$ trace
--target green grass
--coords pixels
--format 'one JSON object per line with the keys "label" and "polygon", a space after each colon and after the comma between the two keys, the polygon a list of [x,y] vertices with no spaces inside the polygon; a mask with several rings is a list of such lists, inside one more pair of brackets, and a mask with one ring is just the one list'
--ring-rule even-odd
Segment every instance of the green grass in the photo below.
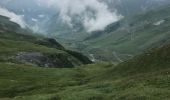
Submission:
{"label": "green grass", "polygon": [[138,56],[130,60],[115,66],[110,63],[101,63],[81,66],[76,68],[59,68],[55,69],[45,68],[41,68],[33,66],[12,64],[13,63],[0,63],[0,98],[5,98],[8,100],[170,100],[170,70],[169,63],[170,59],[169,54],[170,46],[168,45],[161,48],[155,49]]}

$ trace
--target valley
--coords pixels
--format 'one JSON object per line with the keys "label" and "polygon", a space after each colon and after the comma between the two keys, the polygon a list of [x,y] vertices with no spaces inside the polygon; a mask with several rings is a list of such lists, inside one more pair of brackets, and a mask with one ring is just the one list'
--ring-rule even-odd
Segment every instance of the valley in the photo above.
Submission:
{"label": "valley", "polygon": [[[168,0],[137,0],[116,0],[118,1],[106,0],[103,1],[93,0],[90,4],[88,0],[84,1],[79,0],[75,1],[76,5],[68,0],[63,3],[63,1],[47,1],[31,0],[26,2],[18,0],[2,0],[0,3],[0,100],[169,100],[170,98],[170,16],[170,6]],[[71,26],[62,19],[63,16],[71,20]],[[90,29],[95,29],[97,25],[101,29],[89,32]],[[112,21],[112,17],[117,18],[114,22],[103,22],[106,21]],[[58,7],[57,12],[53,7],[55,3]],[[100,27],[101,22],[103,24],[109,24],[105,27]],[[27,23],[24,28],[20,25]],[[60,11],[64,13],[61,18]],[[43,4],[49,3],[47,7]],[[66,15],[67,10],[71,12]],[[87,31],[87,26],[91,25]],[[18,3],[24,4],[19,6]],[[113,11],[117,8],[117,12]],[[106,19],[108,16],[110,20]],[[77,4],[82,3],[80,6]],[[87,21],[85,25],[84,21]]]}
{"label": "valley", "polygon": [[[59,38],[58,40],[67,47],[74,50],[80,51],[84,54],[90,57],[90,54],[93,54],[95,58],[99,60],[100,61],[105,61],[120,62],[120,59],[118,60],[114,53],[120,58],[124,60],[126,60],[136,55],[143,53],[143,51],[147,51],[149,49],[155,48],[170,42],[169,41],[169,39],[170,33],[169,35],[170,29],[169,31],[170,23],[170,13],[169,8],[170,10],[170,5],[166,5],[168,6],[161,7],[154,10],[151,10],[141,14],[138,14],[128,18],[128,17],[120,21],[115,24],[110,25],[103,31],[99,31],[95,32],[88,36],[77,37],[67,42],[66,36],[65,39]],[[72,45],[69,44],[72,43]],[[159,22],[161,21],[162,23]]]}

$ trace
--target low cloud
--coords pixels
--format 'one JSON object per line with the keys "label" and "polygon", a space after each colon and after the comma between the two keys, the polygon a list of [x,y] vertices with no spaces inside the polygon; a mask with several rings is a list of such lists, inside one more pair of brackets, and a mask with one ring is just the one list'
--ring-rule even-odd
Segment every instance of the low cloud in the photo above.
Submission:
{"label": "low cloud", "polygon": [[[49,7],[54,7],[60,12],[60,16],[64,22],[72,26],[72,24],[73,18],[78,17],[80,18],[83,25],[88,32],[90,32],[98,30],[102,30],[108,25],[121,19],[122,17],[121,15],[117,14],[116,10],[113,12],[111,12],[108,8],[107,4],[104,3],[97,0],[61,0],[50,0],[46,1],[43,1],[43,2],[48,4]],[[41,0],[37,0],[39,1]]]}
{"label": "low cloud", "polygon": [[23,28],[27,28],[25,27],[27,26],[23,19],[24,16],[20,15],[16,15],[15,13],[11,12],[8,10],[4,8],[0,7],[0,15],[7,17],[11,20],[10,21],[14,22],[18,24]]}

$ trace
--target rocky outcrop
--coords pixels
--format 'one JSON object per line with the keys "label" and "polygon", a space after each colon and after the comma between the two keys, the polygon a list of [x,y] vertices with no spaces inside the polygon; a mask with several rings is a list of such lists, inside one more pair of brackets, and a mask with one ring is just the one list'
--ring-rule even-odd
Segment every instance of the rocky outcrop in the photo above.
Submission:
{"label": "rocky outcrop", "polygon": [[[70,58],[69,55],[61,54],[63,53],[59,54],[44,54],[37,52],[21,52],[17,54],[15,58],[16,61],[17,59],[17,62],[27,64],[32,64],[42,67],[55,67],[59,68],[68,67],[74,67],[74,64],[71,60],[70,62]],[[77,61],[77,63],[81,63],[79,62]]]}

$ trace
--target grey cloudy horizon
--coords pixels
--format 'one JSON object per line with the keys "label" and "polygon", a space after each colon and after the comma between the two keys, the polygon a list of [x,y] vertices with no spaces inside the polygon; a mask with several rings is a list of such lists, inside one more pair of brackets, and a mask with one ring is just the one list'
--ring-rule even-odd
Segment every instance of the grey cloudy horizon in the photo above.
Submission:
{"label": "grey cloudy horizon", "polygon": [[[61,18],[63,22],[68,24],[71,28],[72,26],[73,17],[75,20],[75,15],[76,17],[78,16],[81,20],[82,25],[83,25],[87,32],[90,32],[98,30],[104,30],[106,26],[119,20],[124,17],[118,13],[116,9],[111,11],[108,9],[108,5],[100,0],[62,0],[30,0],[32,1],[31,3],[35,2],[37,5],[37,7],[47,7],[52,9],[58,13],[59,13],[59,17]],[[0,10],[0,15],[3,15],[10,18],[11,20],[12,21],[17,23],[22,27],[23,27],[27,26],[22,15],[18,15],[13,12],[9,11],[6,9],[1,7]],[[14,2],[20,2],[21,4],[20,0],[2,0],[0,3],[7,4]],[[31,5],[27,2],[29,4],[23,4],[26,5]],[[23,0],[22,2],[24,3]]]}
{"label": "grey cloudy horizon", "polygon": [[[108,5],[105,3],[98,0],[61,0],[47,0],[49,1],[43,0],[38,0],[38,2],[42,2],[46,4],[50,7],[54,7],[53,8],[58,10],[63,21],[71,26],[72,26],[72,20],[74,16],[78,16],[81,17],[82,21],[82,23],[85,29],[89,32],[95,31],[98,30],[104,30],[106,26],[119,20],[122,18],[123,18],[123,16],[117,13],[116,8],[114,12],[112,12],[108,9]],[[90,13],[88,10],[89,8],[91,11]]]}

